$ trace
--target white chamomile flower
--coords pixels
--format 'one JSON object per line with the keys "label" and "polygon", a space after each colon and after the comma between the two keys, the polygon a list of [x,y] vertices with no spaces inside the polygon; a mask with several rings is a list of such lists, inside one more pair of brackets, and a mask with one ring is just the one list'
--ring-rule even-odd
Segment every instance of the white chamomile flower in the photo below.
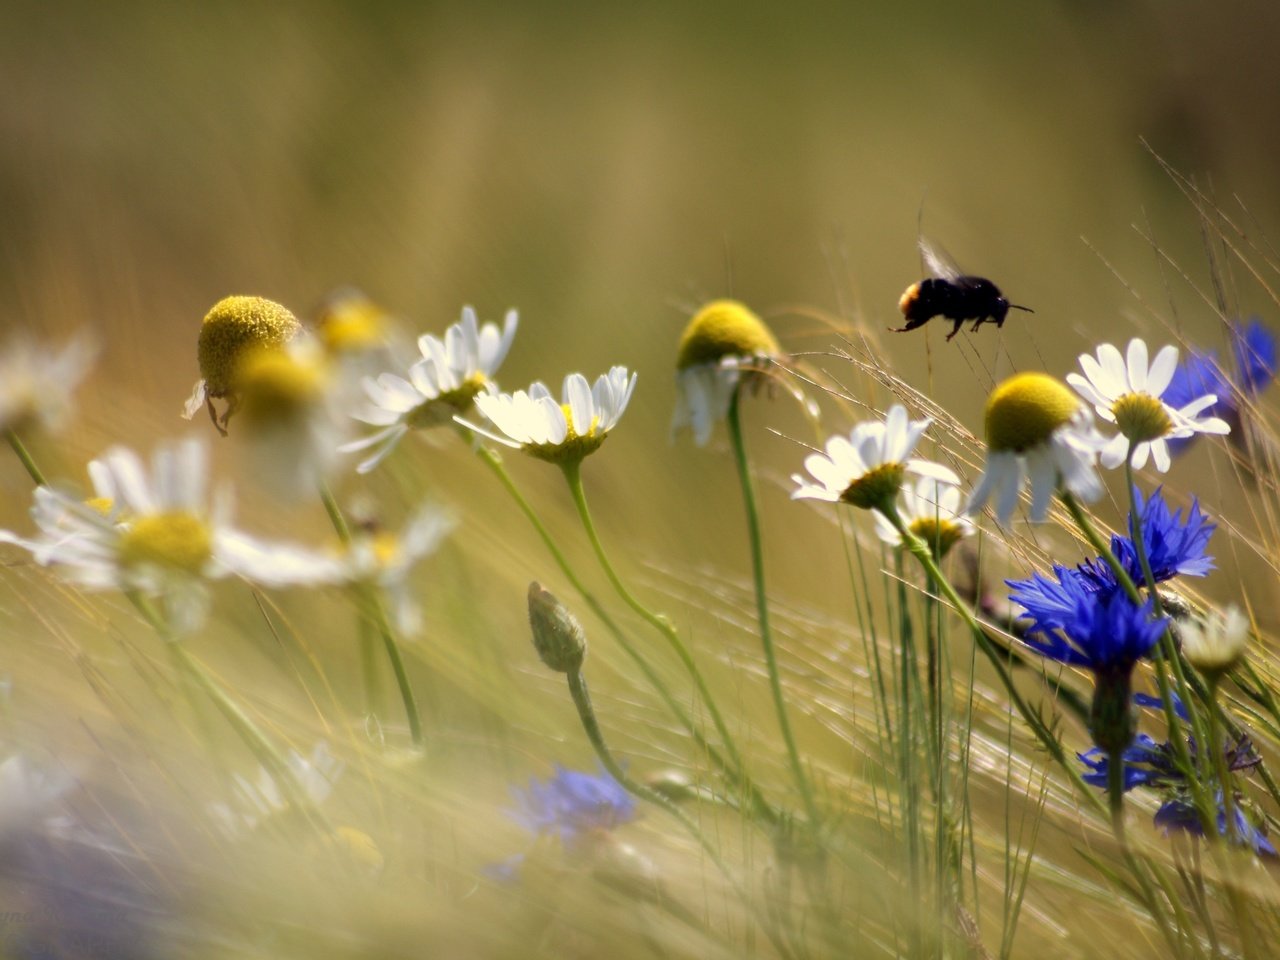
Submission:
{"label": "white chamomile flower", "polygon": [[255,477],[279,496],[312,495],[336,463],[339,445],[349,419],[339,414],[341,370],[329,360],[315,340],[300,336],[282,349],[256,349],[244,356],[237,375],[239,436],[243,438],[251,457]]}
{"label": "white chamomile flower", "polygon": [[572,373],[564,379],[561,399],[557,400],[543,383],[535,382],[527,391],[517,391],[513,394],[486,394],[476,397],[476,407],[502,434],[472,427],[489,438],[545,461],[562,464],[579,462],[600,447],[627,407],[636,382],[636,375],[623,366],[613,366],[609,372],[598,377],[592,386],[581,373]]}
{"label": "white chamomile flower", "polygon": [[[264,767],[259,767],[256,780],[252,781],[238,774],[234,775],[235,806],[217,802],[209,805],[210,812],[222,823],[228,834],[234,837],[251,830],[270,818],[289,812],[291,808],[287,792],[281,789],[276,777]],[[286,758],[288,773],[304,802],[318,807],[328,799],[346,764],[334,757],[326,741],[319,741],[308,758],[291,749]]]}
{"label": "white chamomile flower", "polygon": [[370,404],[353,416],[358,420],[381,429],[371,435],[340,447],[342,453],[374,449],[375,453],[358,465],[357,472],[366,473],[375,468],[411,429],[424,429],[450,423],[454,417],[467,411],[477,396],[494,390],[492,378],[507,355],[518,325],[518,315],[513,309],[507,312],[501,332],[495,324],[487,323],[480,327],[474,310],[470,306],[463,308],[461,321],[447,328],[443,341],[429,334],[419,338],[418,345],[423,358],[410,366],[408,380],[391,373],[382,373],[377,378],[367,377],[362,382]]}
{"label": "white chamomile flower", "polygon": [[[938,475],[918,477],[913,484],[904,484],[899,495],[897,506],[899,516],[909,531],[928,545],[936,557],[945,556],[954,545],[974,532],[974,525],[963,513],[963,504],[959,477],[952,472],[944,478],[940,472],[948,468],[939,466]],[[881,540],[892,546],[902,546],[903,539],[897,528],[878,510],[875,515],[877,533]]]}
{"label": "white chamomile flower", "polygon": [[1206,675],[1215,677],[1233,668],[1244,655],[1249,637],[1250,624],[1248,619],[1234,604],[1224,612],[1214,610],[1209,612],[1202,621],[1191,620],[1179,621],[1178,628],[1182,650],[1188,662]]}
{"label": "white chamomile flower", "polygon": [[966,512],[977,513],[994,497],[996,518],[1007,523],[1015,511],[1024,481],[1030,479],[1032,500],[1030,518],[1033,522],[1045,521],[1054,494],[1061,488],[1089,503],[1098,500],[1104,489],[1096,468],[1097,453],[1106,441],[1095,429],[1090,412],[1063,383],[1045,373],[1029,372],[1015,375],[995,387],[987,402],[985,416],[987,453],[982,476],[970,497]]}
{"label": "white chamomile flower", "polygon": [[236,575],[268,587],[337,582],[344,578],[340,561],[291,545],[262,542],[230,527],[231,497],[225,490],[207,502],[207,445],[194,438],[157,448],[149,473],[136,453],[118,446],[88,466],[95,494],[88,502],[44,486],[36,489],[32,513],[41,534],[31,541],[0,530],[0,541],[14,543],[30,551],[38,563],[55,567],[64,578],[90,589],[118,589],[162,597],[168,625],[181,632],[202,624],[208,602],[207,579]]}
{"label": "white chamomile flower", "polygon": [[94,351],[83,337],[74,339],[60,351],[55,352],[20,335],[8,343],[0,353],[0,434],[12,432],[21,433],[34,428],[54,430],[62,426],[70,409],[72,394],[89,370]]}
{"label": "white chamomile flower", "polygon": [[412,568],[418,561],[432,554],[454,526],[452,518],[444,511],[430,505],[422,507],[412,516],[399,536],[380,528],[373,522],[356,525],[347,550],[348,577],[354,582],[373,584],[385,591],[391,599],[395,612],[396,625],[401,633],[411,635],[420,630],[421,612],[410,588],[409,575]]}
{"label": "white chamomile flower", "polygon": [[805,458],[804,465],[813,481],[798,473],[791,476],[798,488],[791,494],[793,500],[804,498],[847,503],[862,509],[872,509],[894,501],[902,485],[906,471],[943,480],[953,479],[956,474],[940,464],[909,457],[930,423],[930,419],[911,421],[903,405],[894,405],[889,410],[884,421],[865,421],[854,426],[848,437],[836,434],[827,441],[824,453],[814,453]]}
{"label": "white chamomile flower", "polygon": [[1099,346],[1095,356],[1084,354],[1078,358],[1085,375],[1070,373],[1067,382],[1096,409],[1099,417],[1116,425],[1120,432],[1101,449],[1100,458],[1104,466],[1112,469],[1131,458],[1135,469],[1144,467],[1149,454],[1159,472],[1167,472],[1172,462],[1167,440],[1188,438],[1198,433],[1226,435],[1231,431],[1227,421],[1214,417],[1199,418],[1200,414],[1214,406],[1219,397],[1208,393],[1177,409],[1160,400],[1173,379],[1178,363],[1178,348],[1167,344],[1148,364],[1148,347],[1141,338],[1130,340],[1125,357],[1112,343]]}
{"label": "white chamomile flower", "polygon": [[707,304],[691,319],[682,335],[677,356],[677,402],[671,428],[672,436],[685,428],[691,428],[697,446],[705,446],[717,421],[725,418],[732,400],[741,383],[760,383],[762,370],[774,361],[781,351],[778,342],[763,321],[744,305],[733,300],[718,300]]}

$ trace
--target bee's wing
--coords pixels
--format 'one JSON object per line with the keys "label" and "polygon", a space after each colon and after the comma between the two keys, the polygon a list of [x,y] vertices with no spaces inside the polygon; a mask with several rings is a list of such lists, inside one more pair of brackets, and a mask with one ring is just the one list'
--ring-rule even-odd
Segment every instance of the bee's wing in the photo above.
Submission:
{"label": "bee's wing", "polygon": [[922,257],[929,273],[934,276],[950,281],[956,281],[963,275],[953,260],[942,248],[931,243],[922,237],[918,242]]}

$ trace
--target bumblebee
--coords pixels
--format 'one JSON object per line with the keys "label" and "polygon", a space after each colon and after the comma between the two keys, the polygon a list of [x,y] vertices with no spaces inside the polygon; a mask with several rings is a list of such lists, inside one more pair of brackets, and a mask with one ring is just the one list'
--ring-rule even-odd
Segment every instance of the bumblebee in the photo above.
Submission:
{"label": "bumblebee", "polygon": [[984,278],[964,274],[946,257],[922,239],[920,246],[924,260],[933,276],[910,285],[900,297],[899,308],[907,321],[906,326],[891,329],[895,332],[904,332],[918,328],[934,317],[941,316],[952,321],[954,326],[945,339],[949,342],[960,330],[964,321],[975,320],[972,330],[976,330],[983,322],[992,321],[1001,328],[1010,308],[1032,313],[1032,308],[1010,303],[993,282]]}

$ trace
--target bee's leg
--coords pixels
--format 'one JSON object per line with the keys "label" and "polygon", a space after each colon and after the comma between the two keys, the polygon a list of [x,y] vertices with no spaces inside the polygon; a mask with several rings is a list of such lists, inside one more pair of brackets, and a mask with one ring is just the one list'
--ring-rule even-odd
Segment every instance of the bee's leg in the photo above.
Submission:
{"label": "bee's leg", "polygon": [[931,318],[920,319],[910,319],[903,327],[895,328],[885,328],[891,332],[908,332],[921,326]]}
{"label": "bee's leg", "polygon": [[960,331],[962,326],[963,320],[954,320],[953,323],[954,324],[953,329],[949,332],[945,338],[946,342],[950,342]]}
{"label": "bee's leg", "polygon": [[227,432],[223,425],[219,422],[218,414],[214,405],[212,396],[206,394],[206,406],[211,421],[217,430],[223,437],[227,436]]}

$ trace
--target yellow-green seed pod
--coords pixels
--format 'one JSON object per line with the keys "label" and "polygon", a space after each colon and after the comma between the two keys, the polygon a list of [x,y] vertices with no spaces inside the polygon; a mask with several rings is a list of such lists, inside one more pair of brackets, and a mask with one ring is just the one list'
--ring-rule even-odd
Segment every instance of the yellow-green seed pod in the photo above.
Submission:
{"label": "yellow-green seed pod", "polygon": [[1065,384],[1053,377],[1039,372],[1025,372],[1006,379],[991,392],[985,410],[986,443],[991,450],[1020,453],[1048,441],[1056,430],[1070,422],[1081,406],[1080,400]]}
{"label": "yellow-green seed pod", "polygon": [[760,318],[742,303],[728,299],[711,301],[696,313],[685,329],[680,340],[676,364],[677,371],[700,364],[715,363],[727,356],[775,356],[781,352],[779,344],[773,334]]}

